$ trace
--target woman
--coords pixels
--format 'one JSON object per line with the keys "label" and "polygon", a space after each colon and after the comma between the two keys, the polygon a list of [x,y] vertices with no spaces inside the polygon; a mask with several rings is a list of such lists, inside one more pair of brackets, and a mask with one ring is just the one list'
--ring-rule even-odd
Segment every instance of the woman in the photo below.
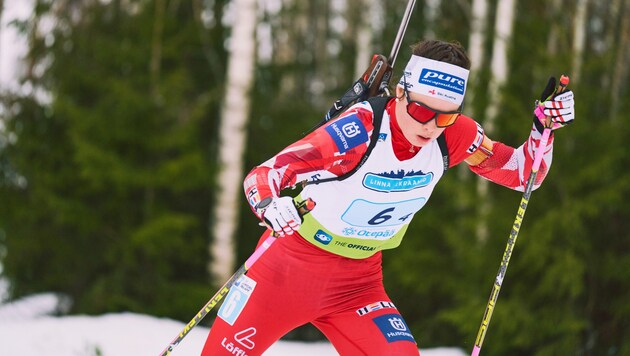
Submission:
{"label": "woman", "polygon": [[[365,102],[354,105],[337,118],[296,142],[250,172],[244,183],[245,193],[253,210],[268,228],[261,241],[274,232],[280,237],[237,284],[226,298],[205,344],[202,355],[259,355],[290,330],[309,322],[322,331],[341,355],[419,355],[418,347],[404,320],[383,288],[380,250],[398,247],[411,220],[427,201],[433,189],[447,168],[465,161],[473,172],[494,182],[516,190],[523,190],[531,169],[535,148],[541,136],[545,116],[551,116],[555,130],[569,123],[574,119],[573,94],[569,91],[551,98],[555,82],[550,82],[543,93],[540,119],[536,115],[529,138],[517,149],[487,138],[480,124],[461,114],[470,65],[467,55],[460,44],[431,40],[413,45],[413,54],[395,91],[396,96],[387,100],[383,109]],[[309,214],[300,217],[292,197],[280,197],[280,191],[299,183],[306,184],[297,200],[312,199],[317,204]],[[534,187],[540,186],[552,161],[551,138]]]}

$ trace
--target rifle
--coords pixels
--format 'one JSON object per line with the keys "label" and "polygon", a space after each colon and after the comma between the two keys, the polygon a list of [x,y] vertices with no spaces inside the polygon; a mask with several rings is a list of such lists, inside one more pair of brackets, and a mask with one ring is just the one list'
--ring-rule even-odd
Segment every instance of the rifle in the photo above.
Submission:
{"label": "rifle", "polygon": [[396,59],[403,39],[415,4],[415,0],[409,0],[399,28],[389,57],[379,54],[374,54],[368,68],[360,78],[337,100],[333,104],[321,122],[314,128],[311,131],[323,125],[327,122],[336,117],[348,107],[357,102],[364,101],[371,97],[382,95],[390,95],[389,90],[389,83],[391,79],[394,64]]}

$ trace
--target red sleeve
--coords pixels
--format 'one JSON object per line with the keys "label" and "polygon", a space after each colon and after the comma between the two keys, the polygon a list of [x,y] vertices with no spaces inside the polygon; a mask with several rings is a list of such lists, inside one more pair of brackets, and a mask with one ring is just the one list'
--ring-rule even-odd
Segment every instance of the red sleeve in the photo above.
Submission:
{"label": "red sleeve", "polygon": [[483,130],[479,124],[469,117],[461,115],[454,124],[446,128],[444,132],[445,137],[449,153],[449,167],[454,167],[463,161],[475,151],[481,143],[484,134]]}
{"label": "red sleeve", "polygon": [[[491,181],[515,190],[523,191],[530,174],[536,148],[539,144],[541,135],[533,126],[529,137],[520,147],[515,148],[500,142],[494,141],[491,156],[477,166],[469,166],[473,172]],[[483,128],[469,117],[461,116],[455,124],[447,128],[445,132],[451,167],[461,163],[479,148],[485,134]],[[538,188],[546,176],[552,160],[553,135],[549,141],[534,185],[534,189]]]}
{"label": "red sleeve", "polygon": [[244,183],[244,188],[249,204],[253,208],[262,200],[268,197],[277,197],[280,191],[301,182],[309,182],[339,176],[352,170],[359,162],[367,150],[373,128],[371,106],[366,102],[354,105],[338,118],[317,129],[305,137],[290,145],[262,164],[254,168],[246,177]]}

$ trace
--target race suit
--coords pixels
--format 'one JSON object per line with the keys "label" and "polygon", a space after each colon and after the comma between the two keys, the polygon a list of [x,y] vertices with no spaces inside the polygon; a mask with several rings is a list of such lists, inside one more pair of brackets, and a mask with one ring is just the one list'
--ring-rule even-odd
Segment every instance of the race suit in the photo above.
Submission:
{"label": "race suit", "polygon": [[[281,190],[302,183],[307,183],[296,200],[312,199],[317,205],[304,219],[298,233],[280,238],[268,249],[229,293],[219,311],[201,355],[260,355],[284,334],[301,325],[311,323],[327,337],[340,355],[419,355],[418,348],[408,326],[385,291],[382,282],[381,250],[398,247],[411,220],[427,202],[435,186],[444,173],[443,156],[435,140],[421,148],[412,146],[404,137],[395,117],[395,105],[392,99],[386,106],[376,145],[360,168],[346,179],[316,184],[323,179],[341,176],[355,168],[365,154],[374,131],[372,107],[366,102],[356,104],[336,119],[289,146],[248,174],[244,184],[245,193],[253,211],[257,203],[268,197],[278,197]],[[523,192],[533,161],[534,152],[541,135],[533,127],[529,137],[519,149],[494,141],[490,156],[479,164],[469,167],[475,173],[491,181]],[[444,130],[450,167],[460,164],[478,150],[485,136],[483,128],[470,118],[462,115],[455,123]],[[551,138],[535,183],[535,189],[542,182],[551,163],[552,149]],[[271,233],[267,229],[260,242]]]}

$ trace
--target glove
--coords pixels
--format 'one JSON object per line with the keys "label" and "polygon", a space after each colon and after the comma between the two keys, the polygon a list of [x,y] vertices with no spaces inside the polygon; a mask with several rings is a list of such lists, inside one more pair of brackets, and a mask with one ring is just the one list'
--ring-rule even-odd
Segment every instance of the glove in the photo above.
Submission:
{"label": "glove", "polygon": [[291,235],[301,227],[302,219],[291,197],[277,197],[279,198],[268,199],[264,199],[256,208],[260,215],[262,220],[266,226],[274,231],[280,238],[286,234]]}
{"label": "glove", "polygon": [[551,129],[554,130],[561,128],[573,122],[575,113],[574,106],[573,92],[569,90],[555,96],[556,81],[555,77],[551,77],[545,89],[541,95],[541,100],[536,102],[536,107],[534,111],[534,123],[538,131],[542,133],[545,127],[547,117],[551,117]]}

